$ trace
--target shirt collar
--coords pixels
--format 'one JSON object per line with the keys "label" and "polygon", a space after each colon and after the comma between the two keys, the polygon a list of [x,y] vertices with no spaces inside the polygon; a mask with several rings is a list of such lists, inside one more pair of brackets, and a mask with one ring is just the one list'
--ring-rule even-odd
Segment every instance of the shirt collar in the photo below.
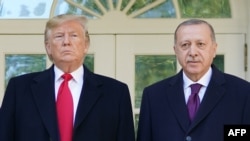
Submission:
{"label": "shirt collar", "polygon": [[[83,66],[80,67],[76,70],[75,71],[70,73],[72,76],[74,81],[79,82],[83,79],[84,71]],[[55,81],[59,81],[61,78],[61,76],[65,73],[56,66],[54,66],[55,77]]]}
{"label": "shirt collar", "polygon": [[211,78],[212,74],[212,71],[211,66],[207,72],[206,72],[204,76],[200,77],[202,78],[196,82],[195,82],[188,78],[184,72],[183,70],[183,74],[184,88],[185,88],[189,87],[191,84],[196,83],[202,84],[203,86],[207,87]]}

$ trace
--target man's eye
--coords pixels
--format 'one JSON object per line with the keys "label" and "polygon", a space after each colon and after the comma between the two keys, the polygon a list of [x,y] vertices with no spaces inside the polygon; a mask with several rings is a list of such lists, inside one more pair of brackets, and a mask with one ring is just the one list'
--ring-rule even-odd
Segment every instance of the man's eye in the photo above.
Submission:
{"label": "man's eye", "polygon": [[55,38],[59,38],[63,37],[63,35],[56,35]]}
{"label": "man's eye", "polygon": [[185,43],[180,46],[185,49],[189,47],[189,44],[187,43]]}
{"label": "man's eye", "polygon": [[183,47],[188,46],[188,44],[182,44]]}
{"label": "man's eye", "polygon": [[203,43],[198,43],[199,48],[200,47],[204,47],[206,45]]}
{"label": "man's eye", "polygon": [[75,34],[70,35],[73,37],[77,37],[79,35]]}

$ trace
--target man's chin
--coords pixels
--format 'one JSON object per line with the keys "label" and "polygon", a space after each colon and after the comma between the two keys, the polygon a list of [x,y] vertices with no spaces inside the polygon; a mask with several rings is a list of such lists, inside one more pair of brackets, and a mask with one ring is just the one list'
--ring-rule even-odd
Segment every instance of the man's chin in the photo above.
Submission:
{"label": "man's chin", "polygon": [[197,75],[197,74],[201,73],[201,69],[198,67],[190,67],[185,71],[188,73],[193,75]]}

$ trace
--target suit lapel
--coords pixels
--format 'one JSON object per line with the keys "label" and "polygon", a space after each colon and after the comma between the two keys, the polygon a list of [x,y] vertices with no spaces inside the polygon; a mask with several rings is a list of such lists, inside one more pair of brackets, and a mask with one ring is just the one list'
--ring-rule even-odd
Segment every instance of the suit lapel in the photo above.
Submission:
{"label": "suit lapel", "polygon": [[45,127],[48,131],[52,140],[57,141],[58,139],[58,133],[56,115],[55,105],[54,78],[54,74],[53,67],[50,68],[50,69],[43,72],[38,76],[34,79],[34,82],[31,87],[32,89],[32,94],[33,94],[36,105],[37,106],[43,122],[44,122]]}
{"label": "suit lapel", "polygon": [[84,67],[84,80],[83,87],[79,101],[79,103],[77,109],[75,121],[74,127],[75,129],[83,122],[87,115],[98,100],[100,98],[101,94],[100,88],[102,84],[96,77],[94,74]]}
{"label": "suit lapel", "polygon": [[222,98],[223,97],[225,93],[225,89],[222,84],[225,83],[225,79],[223,74],[216,69],[217,68],[211,67],[213,68],[212,77],[208,86],[201,104],[196,116],[191,126],[190,125],[190,130],[192,129],[202,121],[215,107]]}
{"label": "suit lapel", "polygon": [[185,102],[183,87],[182,71],[180,72],[179,72],[177,76],[173,77],[173,78],[170,82],[169,94],[167,94],[168,103],[170,103],[171,108],[174,113],[174,114],[180,125],[183,129],[185,131],[187,131],[189,126],[189,121],[187,108]]}

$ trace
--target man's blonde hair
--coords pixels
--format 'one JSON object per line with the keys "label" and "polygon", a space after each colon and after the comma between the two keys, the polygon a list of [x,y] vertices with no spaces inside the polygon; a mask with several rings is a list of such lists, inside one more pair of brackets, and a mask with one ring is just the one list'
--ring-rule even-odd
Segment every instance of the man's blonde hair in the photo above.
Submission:
{"label": "man's blonde hair", "polygon": [[90,42],[90,40],[87,27],[87,23],[88,21],[86,17],[81,15],[65,14],[61,14],[63,15],[58,15],[50,19],[46,24],[44,35],[44,42],[47,42],[48,41],[48,37],[50,33],[51,30],[57,27],[61,24],[65,22],[71,21],[75,21],[79,22],[83,29],[84,34],[88,43]]}

